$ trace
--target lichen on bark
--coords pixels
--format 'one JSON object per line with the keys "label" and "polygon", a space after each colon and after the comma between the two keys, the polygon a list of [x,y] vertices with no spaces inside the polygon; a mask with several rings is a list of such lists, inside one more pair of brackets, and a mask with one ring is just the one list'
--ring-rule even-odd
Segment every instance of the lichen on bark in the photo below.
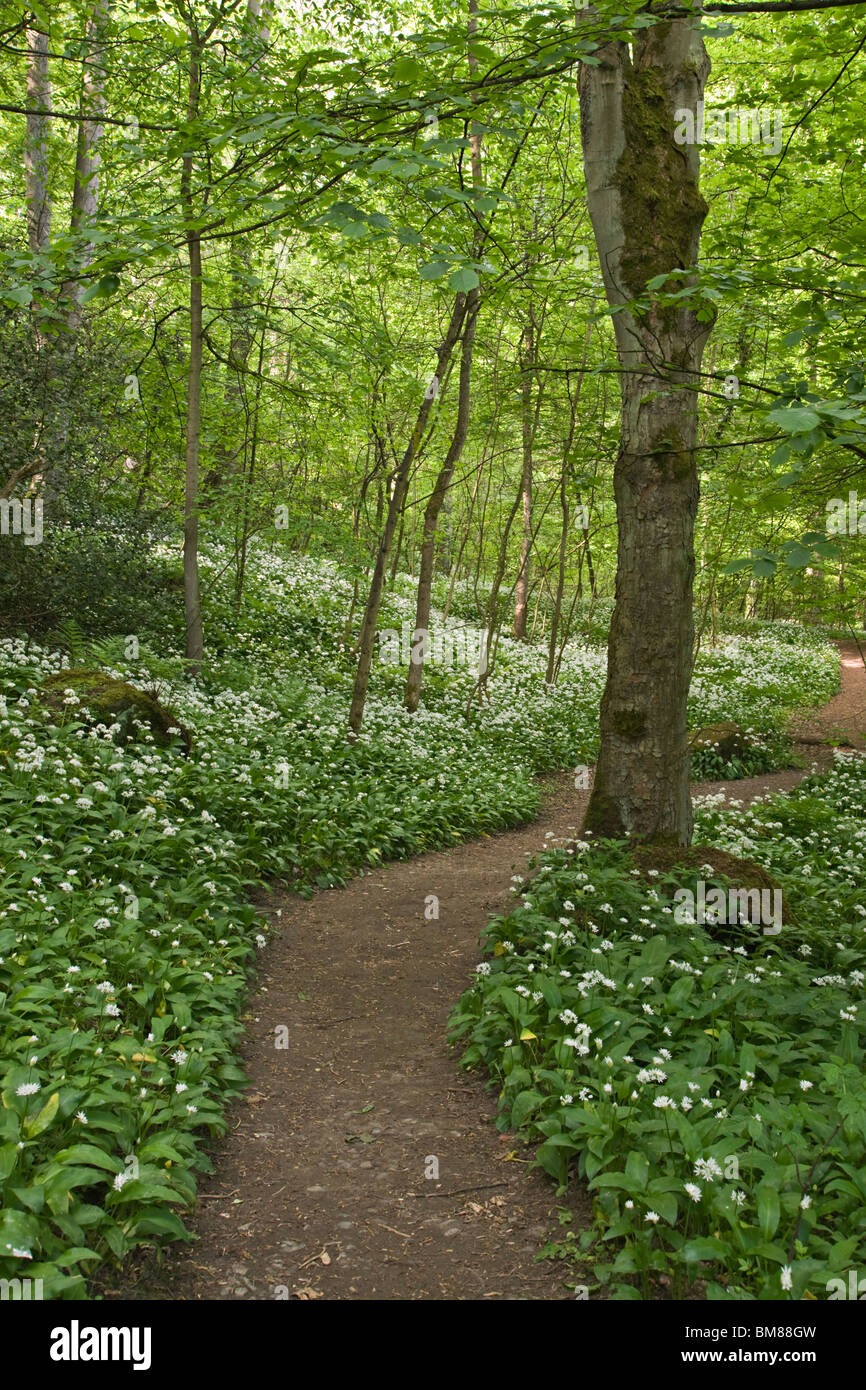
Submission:
{"label": "lichen on bark", "polygon": [[622,98],[622,114],[625,143],[616,171],[616,182],[622,206],[622,223],[627,237],[620,256],[620,274],[624,288],[635,297],[641,294],[652,277],[689,267],[696,221],[700,226],[709,209],[687,167],[684,178],[685,151],[674,142],[674,116],[668,90],[656,67],[627,67]]}

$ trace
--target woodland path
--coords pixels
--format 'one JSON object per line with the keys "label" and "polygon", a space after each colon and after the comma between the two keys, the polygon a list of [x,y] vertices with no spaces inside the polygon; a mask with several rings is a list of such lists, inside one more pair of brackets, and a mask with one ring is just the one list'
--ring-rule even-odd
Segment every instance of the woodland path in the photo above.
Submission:
{"label": "woodland path", "polygon": [[[574,1271],[561,1262],[534,1260],[539,1247],[558,1228],[557,1209],[567,1205],[575,1228],[590,1223],[590,1201],[576,1183],[567,1199],[558,1199],[547,1177],[530,1169],[529,1151],[493,1127],[497,1101],[480,1076],[461,1073],[445,1042],[446,1019],[479,961],[478,938],[489,916],[508,907],[510,878],[550,837],[569,838],[579,829],[587,793],[574,791],[571,774],[545,777],[540,817],[527,826],[381,867],[308,901],[276,892],[263,908],[280,930],[261,954],[242,1056],[251,1085],[229,1112],[229,1135],[215,1148],[216,1173],[202,1180],[192,1227],[198,1240],[169,1248],[161,1265],[145,1259],[103,1296],[129,1299],[544,1300],[573,1299]],[[842,693],[797,731],[812,740],[846,736],[861,748],[866,732],[866,674],[853,644],[840,644]],[[806,773],[789,771],[736,782],[696,784],[695,793],[719,792],[741,801],[795,786]],[[809,766],[831,761],[830,749],[811,743],[799,749]],[[438,895],[440,920],[424,920],[426,895]],[[424,1178],[429,1155],[438,1158],[439,1181]],[[275,1028],[288,1028],[288,1049],[275,1049]]]}

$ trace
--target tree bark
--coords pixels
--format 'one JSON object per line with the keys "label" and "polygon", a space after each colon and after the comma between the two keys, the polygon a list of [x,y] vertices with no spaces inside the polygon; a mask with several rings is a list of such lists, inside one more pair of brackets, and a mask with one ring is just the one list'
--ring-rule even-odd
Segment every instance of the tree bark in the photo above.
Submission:
{"label": "tree bark", "polygon": [[[237,475],[240,457],[244,455],[240,471],[245,471],[249,417],[244,378],[253,342],[253,333],[249,322],[248,281],[252,268],[251,247],[245,242],[230,244],[229,261],[231,323],[224,390],[225,422],[220,441],[216,449],[218,462],[204,480],[203,489],[204,494],[214,494],[221,489],[230,475]],[[272,6],[269,0],[247,0],[246,23],[257,54],[250,66],[253,71],[259,69],[259,58],[270,43],[269,17]],[[239,574],[236,603],[240,601],[244,578]],[[243,419],[243,439],[238,439],[238,424]],[[248,497],[248,487],[244,483],[244,497]],[[246,548],[246,536],[241,544]]]}
{"label": "tree bark", "polygon": [[[356,736],[361,728],[366,700],[377,624],[389,554],[406,499],[412,467],[436,394],[427,388],[419,408],[415,426],[397,471],[393,493],[389,502],[385,524],[379,543],[359,640],[358,661],[349,715],[349,730]],[[437,353],[436,379],[441,383],[461,330],[466,309],[466,295],[457,295],[448,326]]]}
{"label": "tree bark", "polygon": [[526,632],[530,554],[532,542],[532,462],[534,436],[532,402],[533,378],[531,372],[531,366],[534,344],[533,322],[531,317],[524,331],[523,342],[521,385],[522,466],[521,488],[523,529],[515,601],[513,632],[515,639],[525,639]]}
{"label": "tree bark", "polygon": [[[423,676],[424,644],[417,652],[416,641],[427,629],[430,615],[432,578],[434,569],[436,534],[440,512],[445,504],[450,502],[449,490],[456,466],[461,456],[468,431],[470,411],[472,358],[477,316],[480,304],[480,290],[476,288],[469,292],[466,302],[459,378],[457,419],[449,448],[425,510],[416,604],[416,619],[412,642],[414,659],[410,656],[404,699],[407,710],[414,713],[418,707]],[[476,120],[470,123],[470,162],[474,198],[480,198],[482,191],[482,128]],[[470,74],[477,73],[478,61],[470,44],[477,34],[478,0],[468,0],[467,38],[469,42],[468,63]],[[473,242],[475,254],[480,254],[482,237],[477,231]]]}
{"label": "tree bark", "polygon": [[[86,239],[88,227],[94,222],[98,211],[101,156],[99,148],[103,132],[101,121],[105,108],[104,88],[105,76],[103,45],[109,13],[109,0],[95,0],[91,14],[86,23],[85,35],[87,50],[83,66],[81,108],[83,115],[78,127],[74,185],[70,223],[73,235],[83,239],[77,255],[79,269],[84,270],[92,263],[95,243]],[[82,317],[81,300],[83,292],[83,283],[77,278],[65,287],[73,303],[68,318],[69,327],[74,331],[80,327]]]}
{"label": "tree bark", "polygon": [[[659,305],[653,296],[645,313],[622,309],[613,316],[621,375],[621,438],[614,474],[618,527],[618,561],[615,604],[609,640],[607,681],[601,705],[601,746],[584,829],[599,835],[688,844],[693,829],[685,719],[693,640],[694,523],[699,497],[694,451],[697,435],[695,383],[710,325],[698,321],[692,309]],[[695,266],[707,205],[699,194],[699,146],[678,144],[674,138],[675,110],[696,111],[710,66],[700,33],[689,19],[662,23],[634,38],[633,60],[625,43],[611,42],[598,50],[599,67],[581,66],[580,104],[588,203],[609,305],[620,306],[643,294],[651,277]]]}
{"label": "tree bark", "polygon": [[[47,114],[27,115],[24,153],[27,227],[30,249],[35,254],[43,253],[49,247],[51,223],[51,204],[48,183],[48,126],[49,118]],[[41,107],[47,112],[51,110],[51,90],[48,61],[48,34],[28,27],[26,34],[29,55],[26,82],[26,104],[28,108]]]}
{"label": "tree bark", "polygon": [[[193,155],[188,154],[183,157],[181,180],[181,201],[186,227],[185,235],[189,264],[189,293],[190,339],[187,385],[183,567],[186,628],[186,652],[191,674],[198,676],[204,649],[198,565],[199,491],[199,457],[201,426],[201,389],[203,349],[202,261],[200,233],[195,228],[195,212],[192,193]],[[191,122],[197,118],[201,87],[201,46],[197,33],[193,30],[190,37],[188,93],[188,118]]]}
{"label": "tree bark", "polygon": [[[425,508],[419,578],[417,591],[415,629],[412,640],[413,648],[422,633],[427,631],[429,623],[437,525],[440,512],[462,453],[468,431],[470,410],[472,355],[480,292],[476,289],[469,292],[464,326],[459,379],[457,420],[449,449]],[[410,659],[405,690],[406,709],[414,713],[418,707],[423,675],[423,645],[415,660]]]}

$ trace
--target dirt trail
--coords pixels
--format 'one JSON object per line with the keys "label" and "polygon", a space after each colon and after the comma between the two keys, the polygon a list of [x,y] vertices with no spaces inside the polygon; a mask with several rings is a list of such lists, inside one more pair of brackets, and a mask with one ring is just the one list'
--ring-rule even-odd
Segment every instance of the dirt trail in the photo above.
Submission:
{"label": "dirt trail", "polygon": [[797,736],[810,740],[826,740],[841,744],[847,742],[861,750],[866,744],[866,684],[863,661],[857,644],[851,641],[838,643],[841,661],[841,683],[839,693],[817,713],[797,722],[793,729]]}
{"label": "dirt trail", "polygon": [[[193,1225],[198,1241],[170,1248],[161,1269],[146,1261],[106,1296],[165,1299],[567,1299],[574,1275],[558,1262],[534,1260],[539,1246],[558,1225],[555,1189],[541,1173],[529,1171],[529,1153],[492,1126],[497,1100],[479,1077],[462,1075],[444,1042],[446,1019],[479,959],[477,940],[489,914],[507,909],[511,875],[551,837],[567,837],[579,827],[588,793],[574,791],[571,775],[545,778],[542,814],[528,826],[384,867],[308,901],[277,894],[266,901],[280,932],[262,953],[243,1060],[252,1085],[230,1112],[230,1134],[216,1151],[216,1175],[203,1181]],[[843,692],[809,728],[810,735],[843,724],[861,744],[866,723],[866,678],[843,649]],[[741,801],[796,785],[803,772],[784,772],[727,784],[701,783],[694,792],[722,791]],[[589,1224],[587,1196],[575,1185],[567,1201],[575,1226]],[[425,901],[431,893],[439,898],[439,920],[425,919]],[[827,764],[830,750],[802,749],[811,762]],[[288,1029],[288,1048],[277,1049],[275,1029]]]}

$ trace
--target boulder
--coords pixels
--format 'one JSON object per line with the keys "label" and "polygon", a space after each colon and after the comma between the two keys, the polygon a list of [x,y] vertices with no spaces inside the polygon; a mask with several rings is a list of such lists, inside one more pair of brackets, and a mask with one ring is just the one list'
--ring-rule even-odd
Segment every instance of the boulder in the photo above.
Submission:
{"label": "boulder", "polygon": [[750,748],[750,738],[739,725],[731,721],[722,721],[691,732],[688,737],[689,747],[692,752],[708,749],[717,749],[725,760],[745,752]]}
{"label": "boulder", "polygon": [[[55,723],[61,723],[74,718],[107,725],[119,724],[121,729],[118,741],[125,742],[134,739],[136,722],[148,726],[157,745],[167,746],[179,736],[187,754],[191,747],[191,736],[175,715],[152,694],[98,670],[76,667],[67,669],[46,678],[41,689],[42,706]],[[68,690],[73,691],[80,701],[79,706],[65,703]],[[169,734],[170,729],[177,729],[180,734]]]}

